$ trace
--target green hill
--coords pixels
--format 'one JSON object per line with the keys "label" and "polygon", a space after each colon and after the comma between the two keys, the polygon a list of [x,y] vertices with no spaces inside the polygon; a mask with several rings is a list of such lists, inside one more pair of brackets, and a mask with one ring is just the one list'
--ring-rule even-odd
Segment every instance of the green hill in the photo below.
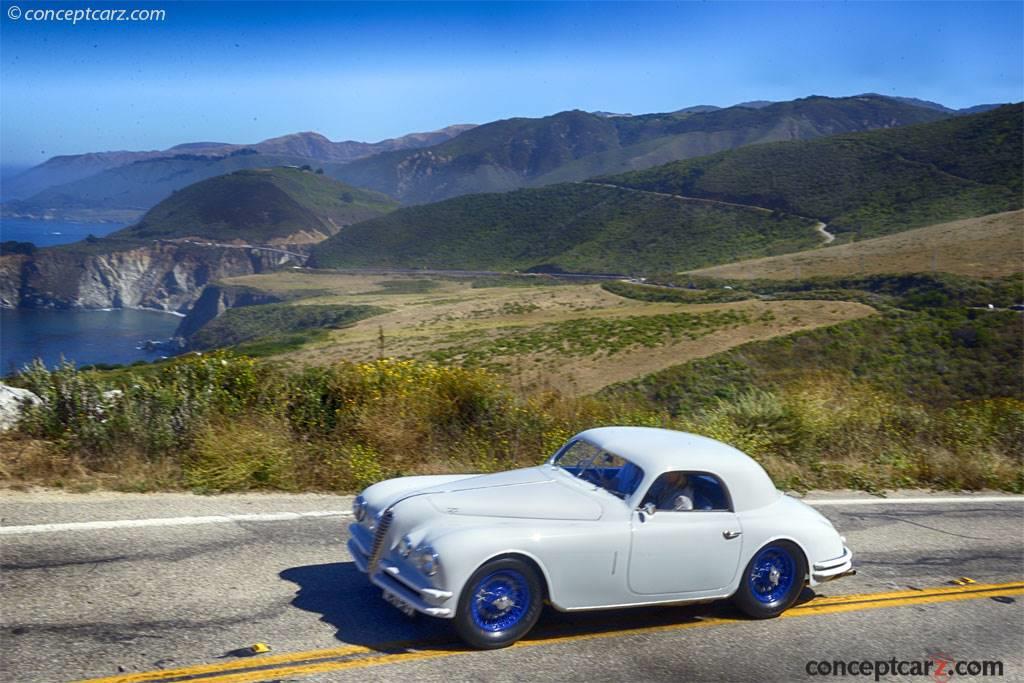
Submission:
{"label": "green hill", "polygon": [[1017,209],[1022,207],[1022,126],[1024,109],[1019,103],[983,113],[914,126],[837,136],[806,142],[759,145],[600,180],[625,187],[755,205],[820,219],[829,224],[829,230],[838,235],[876,236],[943,221]]}
{"label": "green hill", "polygon": [[805,140],[833,134],[934,121],[947,117],[947,113],[876,95],[841,98],[811,97],[754,108],[740,106],[704,111],[685,110],[671,113],[611,117],[579,111],[569,111],[538,119],[518,118],[483,124],[448,141],[427,148],[380,154],[325,170],[348,183],[377,190],[408,203],[423,203],[471,193],[505,191],[522,187],[580,180],[596,175],[645,168],[670,161],[705,155],[750,144],[784,140]]}
{"label": "green hill", "polygon": [[334,234],[343,226],[385,214],[395,208],[396,202],[380,194],[351,187],[323,175],[294,168],[274,168],[237,171],[196,183],[174,193],[147,212],[140,222],[114,234],[115,238],[142,239],[189,237],[201,237],[218,240],[240,240],[257,243],[307,233],[300,241],[312,241]]}
{"label": "green hill", "polygon": [[564,184],[544,188],[492,194],[468,195],[429,205],[405,208],[373,220],[354,225],[314,247],[311,264],[320,267],[376,267],[526,270],[621,273],[676,270],[761,254],[779,253],[813,246],[820,241],[811,221],[773,212],[692,201],[598,185]]}
{"label": "green hill", "polygon": [[[811,219],[828,222],[830,231],[847,241],[853,232],[863,236],[891,233],[941,221],[1021,207],[1021,105],[1010,105],[990,112],[913,126],[800,142],[757,145],[629,174],[598,179],[605,184],[565,184],[501,194],[472,195],[407,209],[355,226],[317,246],[313,262],[326,267],[377,266],[483,269],[516,269],[559,268],[570,271],[625,273],[676,271],[763,255],[797,251],[822,244]],[[716,204],[705,200],[733,202],[761,209]],[[698,198],[689,202],[672,194]]]}

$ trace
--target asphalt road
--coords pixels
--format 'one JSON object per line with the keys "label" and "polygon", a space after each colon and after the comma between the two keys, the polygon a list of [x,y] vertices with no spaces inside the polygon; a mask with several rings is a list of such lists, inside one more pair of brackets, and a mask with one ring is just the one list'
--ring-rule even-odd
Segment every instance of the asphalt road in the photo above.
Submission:
{"label": "asphalt road", "polygon": [[[1001,661],[1004,675],[976,680],[1024,680],[1024,499],[964,497],[956,502],[891,500],[880,504],[827,503],[819,508],[847,535],[859,574],[824,586],[781,619],[759,623],[741,618],[728,604],[617,611],[581,615],[545,614],[532,638],[508,650],[480,653],[461,650],[445,622],[407,618],[385,603],[352,564],[344,549],[349,498],[328,496],[59,495],[0,494],[0,610],[0,681],[71,681],[106,676],[112,680],[281,681],[416,680],[745,681],[874,680],[874,676],[833,677],[807,674],[808,662],[889,659],[931,662],[933,675],[937,662]],[[237,650],[260,641],[270,645],[269,653],[244,658]],[[882,680],[972,680],[965,674],[951,678],[882,676]],[[948,582],[963,575],[978,582],[961,587]]]}

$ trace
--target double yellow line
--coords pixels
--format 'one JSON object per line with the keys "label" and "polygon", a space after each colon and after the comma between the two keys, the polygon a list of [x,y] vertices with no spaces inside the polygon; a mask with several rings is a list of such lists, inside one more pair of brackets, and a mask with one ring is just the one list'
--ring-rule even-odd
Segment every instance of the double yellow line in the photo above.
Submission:
{"label": "double yellow line", "polygon": [[[88,680],[79,683],[183,683],[187,682],[248,683],[286,677],[373,667],[469,654],[473,651],[447,643],[434,643],[420,641],[383,643],[372,647],[351,645],[327,649],[290,653],[222,663],[121,675]],[[782,614],[780,618],[789,618],[1004,596],[1024,594],[1024,581],[998,584],[976,584],[894,592],[817,598],[794,607]],[[650,633],[661,633],[743,622],[742,618],[711,616],[687,622],[560,635],[539,636],[516,643],[512,648],[522,648]]]}

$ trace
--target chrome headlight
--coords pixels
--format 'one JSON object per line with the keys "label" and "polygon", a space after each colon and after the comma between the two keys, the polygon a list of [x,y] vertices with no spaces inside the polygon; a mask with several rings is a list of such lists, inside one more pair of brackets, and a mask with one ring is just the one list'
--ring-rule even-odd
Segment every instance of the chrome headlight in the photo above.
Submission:
{"label": "chrome headlight", "polygon": [[360,523],[366,518],[367,507],[367,503],[361,495],[356,497],[353,503],[353,514],[356,521]]}
{"label": "chrome headlight", "polygon": [[412,553],[414,549],[413,543],[408,535],[405,535],[400,541],[398,545],[398,553],[404,558],[408,558]]}
{"label": "chrome headlight", "polygon": [[427,576],[432,576],[437,573],[439,566],[439,559],[438,555],[431,546],[424,544],[415,550],[412,555],[414,565],[418,568],[420,572]]}

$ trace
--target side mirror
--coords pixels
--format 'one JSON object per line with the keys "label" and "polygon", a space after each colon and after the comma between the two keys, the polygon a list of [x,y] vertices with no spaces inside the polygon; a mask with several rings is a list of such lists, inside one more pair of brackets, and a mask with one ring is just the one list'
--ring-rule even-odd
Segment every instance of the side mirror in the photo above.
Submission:
{"label": "side mirror", "polygon": [[648,502],[640,508],[642,512],[649,516],[653,516],[657,509],[657,507],[654,502]]}

